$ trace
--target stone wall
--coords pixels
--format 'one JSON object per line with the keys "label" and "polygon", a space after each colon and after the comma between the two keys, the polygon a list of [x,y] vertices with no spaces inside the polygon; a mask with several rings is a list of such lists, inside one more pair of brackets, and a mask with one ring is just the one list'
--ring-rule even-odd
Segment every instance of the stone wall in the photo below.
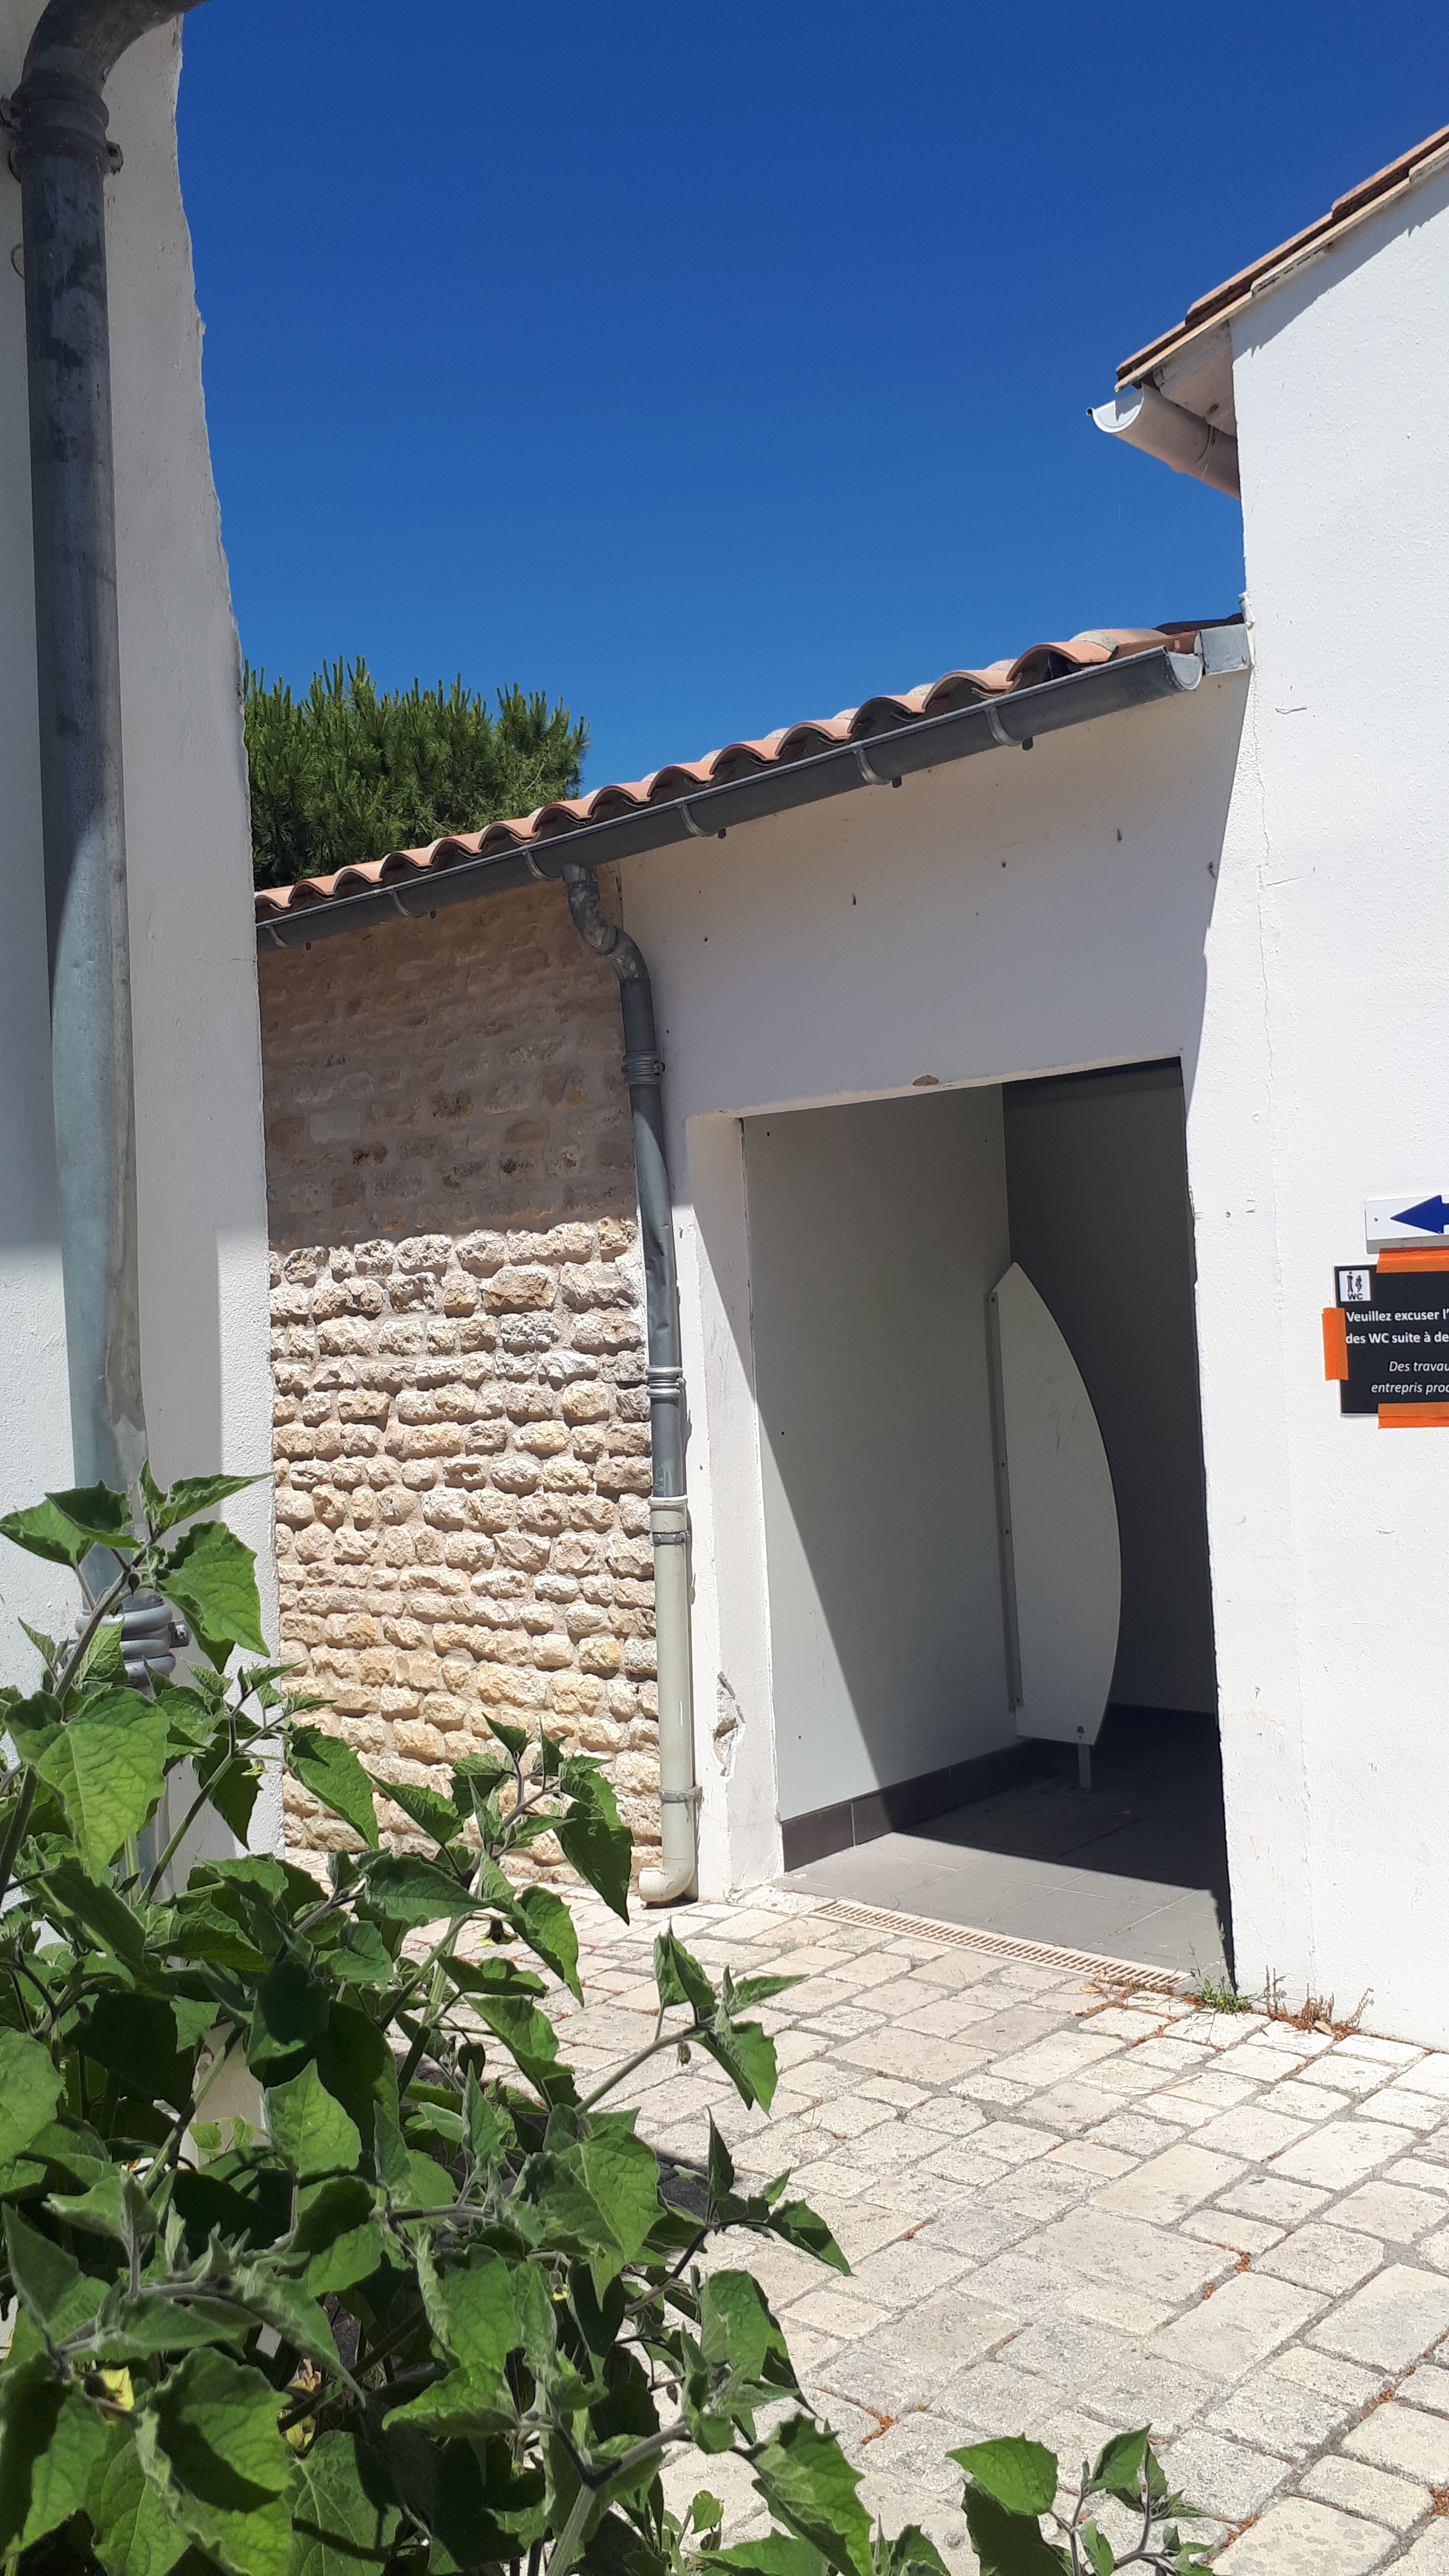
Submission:
{"label": "stone wall", "polygon": [[[615,979],[575,936],[559,889],[541,887],[260,958],[273,1276],[277,1513],[283,1644],[378,1777],[423,1781],[480,1740],[489,1713],[538,1722],[605,1760],[645,1861],[658,1838],[647,1408],[635,1197]],[[299,1857],[320,1854],[348,1836],[291,1783],[287,1835]]]}

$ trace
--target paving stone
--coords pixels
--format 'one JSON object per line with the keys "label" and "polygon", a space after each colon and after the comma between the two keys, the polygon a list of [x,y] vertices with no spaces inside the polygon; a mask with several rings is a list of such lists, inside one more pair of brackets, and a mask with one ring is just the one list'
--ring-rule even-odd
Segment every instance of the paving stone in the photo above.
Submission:
{"label": "paving stone", "polygon": [[1449,2103],[1449,2052],[1432,2052],[1401,2074],[1394,2077],[1388,2089],[1390,2097],[1400,2087],[1422,2094],[1437,2096],[1442,2102]]}
{"label": "paving stone", "polygon": [[1437,2415],[1395,2400],[1373,2410],[1344,2439],[1343,2448],[1355,2457],[1421,2480],[1430,2487],[1449,2487],[1449,2422]]}
{"label": "paving stone", "polygon": [[1323,2298],[1295,2286],[1248,2273],[1236,2275],[1154,2337],[1153,2350],[1225,2382],[1245,2375],[1279,2345],[1300,2333],[1306,2324],[1324,2309]]}
{"label": "paving stone", "polygon": [[1270,2371],[1297,2385],[1342,2401],[1350,2414],[1359,2415],[1371,2401],[1390,2393],[1382,2371],[1365,2367],[1301,2341],[1287,2346],[1266,2365]]}
{"label": "paving stone", "polygon": [[1257,2079],[1252,2076],[1239,2076],[1213,2065],[1196,2074],[1185,2077],[1170,2089],[1184,2101],[1205,2105],[1216,2111],[1224,2111],[1240,2105],[1251,2098],[1257,2090]]}
{"label": "paving stone", "polygon": [[1397,2185],[1387,2179],[1375,2179],[1323,2213],[1325,2225],[1360,2229],[1393,2243],[1411,2244],[1428,2229],[1445,2222],[1445,2201],[1429,2193]]}
{"label": "paving stone", "polygon": [[1219,2207],[1253,2218],[1279,2222],[1282,2227],[1296,2226],[1323,2208],[1330,2195],[1324,2190],[1311,2188],[1282,2179],[1276,2173],[1257,2179],[1244,2179],[1219,2196]]}
{"label": "paving stone", "polygon": [[1069,2316],[1044,2316],[1001,2348],[996,2360],[1004,2370],[1021,2369],[1075,2393],[1111,2431],[1148,2420],[1165,2438],[1203,2414],[1216,2392],[1216,2384],[1197,2372],[1163,2361],[1151,2352],[1146,2343]]}
{"label": "paving stone", "polygon": [[1046,2154],[1057,2143],[1054,2133],[1025,2123],[1002,2119],[989,2120],[973,2141],[987,2154],[1006,2163],[1018,2164]]}
{"label": "paving stone", "polygon": [[1394,2563],[1402,2576],[1449,2576],[1449,2521],[1441,2520],[1433,2521],[1424,2535],[1416,2539],[1404,2557]]}
{"label": "paving stone", "polygon": [[1381,2267],[1384,2248],[1379,2240],[1344,2227],[1331,2227],[1321,2222],[1312,2222],[1288,2235],[1258,2258],[1256,2268],[1261,2272],[1337,2296],[1357,2288]]}
{"label": "paving stone", "polygon": [[1420,2362],[1400,2382],[1397,2393],[1401,2402],[1449,2417],[1449,2369],[1434,2363]]}
{"label": "paving stone", "polygon": [[1101,2035],[1089,2030],[1065,2029],[996,2061],[996,2072],[1006,2079],[1042,2088],[1077,2076],[1087,2067],[1120,2054],[1123,2044],[1109,2035]]}
{"label": "paving stone", "polygon": [[1441,2275],[1405,2265],[1392,2265],[1316,2325],[1309,2339],[1322,2348],[1393,2372],[1425,2353],[1449,2330],[1449,2283]]}
{"label": "paving stone", "polygon": [[1353,2098],[1349,2093],[1333,2091],[1307,2077],[1294,2076],[1273,2086],[1262,2098],[1266,2108],[1317,2123],[1335,2116],[1348,2108]]}
{"label": "paving stone", "polygon": [[1367,2465],[1356,2458],[1329,2455],[1313,2464],[1300,2476],[1300,2492],[1356,2515],[1363,2515],[1401,2535],[1427,2512],[1431,2499],[1425,2486]]}
{"label": "paving stone", "polygon": [[854,2267],[851,2286],[863,2297],[893,2311],[932,2296],[967,2269],[967,2257],[925,2229],[907,2241],[888,2245]]}
{"label": "paving stone", "polygon": [[1088,2133],[1091,2142],[1125,2154],[1137,2160],[1160,2153],[1174,2138],[1176,2131],[1170,2124],[1146,2111],[1122,2112],[1102,2121]]}
{"label": "paving stone", "polygon": [[891,2322],[891,2311],[857,2295],[854,2283],[839,2282],[814,2290],[795,2301],[790,2313],[792,2321],[797,2318],[823,2334],[840,2339],[855,2339],[882,2329]]}
{"label": "paving stone", "polygon": [[1270,2223],[1241,2217],[1217,2207],[1197,2211],[1180,2222],[1182,2232],[1203,2243],[1217,2245],[1251,2257],[1264,2252],[1281,2241],[1285,2230]]}
{"label": "paving stone", "polygon": [[1294,2384],[1270,2364],[1245,2378],[1205,2416],[1206,2427],[1228,2437],[1255,2445],[1298,2463],[1324,2448],[1358,2412],[1355,2401],[1331,2396]]}
{"label": "paving stone", "polygon": [[1169,2226],[1238,2178],[1243,2168],[1230,2157],[1214,2153],[1198,2144],[1184,2142],[1141,2164],[1130,2175],[1109,2184],[1094,2195],[1094,2206]]}
{"label": "paving stone", "polygon": [[1142,2061],[1174,2075],[1187,2076],[1203,2065],[1211,2062],[1211,2052],[1204,2047],[1175,2036],[1164,2034],[1140,2043],[1135,2053]]}
{"label": "paving stone", "polygon": [[1276,2157],[1276,2169],[1289,2178],[1338,2190],[1346,2190],[1379,2165],[1402,2153],[1411,2142],[1409,2132],[1365,2119],[1343,2117],[1301,2139]]}
{"label": "paving stone", "polygon": [[1259,2512],[1269,2496],[1282,2485],[1289,2471],[1283,2460],[1224,2437],[1200,2425],[1194,2425],[1166,2445],[1162,2461],[1171,2485],[1199,2510],[1232,2522],[1240,2522]]}
{"label": "paving stone", "polygon": [[1255,2102],[1224,2113],[1197,2131],[1199,2144],[1248,2161],[1262,2161],[1278,2157],[1304,2138],[1309,2124],[1265,2110]]}
{"label": "paving stone", "polygon": [[[1131,2170],[1137,2159],[1101,2145],[1093,2140],[1071,2137],[1049,2151],[1048,2162],[1072,2168],[1096,2180],[1106,2181],[1114,2179]],[[1034,2113],[1039,2112],[1040,2102],[1032,2104]]]}
{"label": "paving stone", "polygon": [[1097,2206],[1074,2211],[1041,2234],[1030,2250],[1041,2261],[1095,2281],[1117,2283],[1166,2307],[1180,2306],[1229,2268],[1220,2255],[1140,2220]]}
{"label": "paving stone", "polygon": [[964,2098],[998,2107],[1014,2107],[1028,2097],[1028,2088],[1006,2082],[986,2070],[991,2062],[985,2052],[977,2052],[970,2070],[955,2083],[953,2090]]}
{"label": "paving stone", "polygon": [[1395,2041],[1356,2031],[1334,2045],[1334,2058],[1379,2060],[1390,2066],[1405,2066],[1422,2060],[1427,2053],[1415,2044]]}
{"label": "paving stone", "polygon": [[1033,2233],[1037,2223],[1024,2213],[1006,2210],[979,2197],[949,2199],[930,2223],[943,2239],[979,2266]]}
{"label": "paving stone", "polygon": [[963,2289],[954,2288],[945,2296],[923,2304],[906,2323],[892,2318],[885,2331],[841,2344],[829,2362],[829,2385],[841,2395],[880,2414],[896,2417],[922,2404],[973,2360],[983,2357],[1015,2330],[1019,2318],[984,2303]]}
{"label": "paving stone", "polygon": [[1041,2158],[1010,2170],[1003,2179],[985,2186],[982,2196],[995,2206],[1033,2216],[1040,2223],[1057,2217],[1087,2196],[1090,2185],[1088,2176],[1058,2167],[1052,2158]]}
{"label": "paving stone", "polygon": [[1218,2563],[1231,2576],[1363,2576],[1380,2565],[1396,2541],[1388,2530],[1308,2500],[1294,2497],[1274,2501],[1257,2521],[1224,2551]]}

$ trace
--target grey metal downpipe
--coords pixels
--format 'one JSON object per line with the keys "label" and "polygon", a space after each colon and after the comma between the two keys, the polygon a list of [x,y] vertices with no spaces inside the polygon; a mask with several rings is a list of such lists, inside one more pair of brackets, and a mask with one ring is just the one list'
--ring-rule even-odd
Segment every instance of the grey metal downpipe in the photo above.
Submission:
{"label": "grey metal downpipe", "polygon": [[135,1125],[126,880],[104,182],[119,158],[108,144],[104,81],[132,40],[179,15],[196,0],[51,0],[36,26],[8,117],[16,132],[12,161],[22,189],[44,857],[51,1005],[53,1099],[74,1463],[77,1482],[133,1488],[146,1448],[140,1360]]}
{"label": "grey metal downpipe", "polygon": [[654,1573],[661,1813],[662,1869],[642,1872],[638,1889],[645,1904],[669,1904],[688,1892],[695,1876],[697,1788],[694,1783],[691,1633],[683,1422],[684,1385],[672,1210],[663,1129],[660,1060],[648,968],[636,943],[603,913],[595,868],[566,861],[561,873],[574,926],[589,946],[609,961],[618,977],[625,1047],[623,1074],[629,1091],[646,1289],[646,1321],[652,1469],[650,1510]]}

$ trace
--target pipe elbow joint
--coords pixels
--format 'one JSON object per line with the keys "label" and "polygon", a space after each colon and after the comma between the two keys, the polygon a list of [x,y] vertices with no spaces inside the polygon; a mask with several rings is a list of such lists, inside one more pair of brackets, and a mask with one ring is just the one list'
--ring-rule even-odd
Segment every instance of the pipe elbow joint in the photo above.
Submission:
{"label": "pipe elbow joint", "polygon": [[646,1869],[641,1872],[638,1883],[638,1895],[646,1906],[655,1907],[680,1901],[688,1894],[695,1872],[693,1857],[687,1862],[677,1862],[672,1868]]}

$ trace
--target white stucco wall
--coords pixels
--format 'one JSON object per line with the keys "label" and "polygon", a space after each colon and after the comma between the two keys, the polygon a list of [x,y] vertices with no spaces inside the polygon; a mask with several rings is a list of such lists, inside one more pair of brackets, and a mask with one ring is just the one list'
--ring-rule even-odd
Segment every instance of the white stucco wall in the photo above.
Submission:
{"label": "white stucco wall", "polygon": [[1235,382],[1256,666],[1243,761],[1208,947],[1208,1012],[1188,1126],[1196,1210],[1206,1462],[1235,1917],[1242,1974],[1258,1980],[1265,1966],[1348,2007],[1371,1987],[1376,2027],[1442,2046],[1449,2038],[1442,1822],[1449,1802],[1449,1688],[1440,1651],[1449,1581],[1449,1432],[1381,1433],[1371,1420],[1345,1421],[1322,1374],[1319,1310],[1333,1299],[1333,1264],[1364,1255],[1363,1198],[1405,1186],[1439,1189],[1449,1151],[1449,866],[1449,739],[1444,720],[1445,594],[1449,565],[1449,180],[1439,177],[1294,275],[1234,326]]}
{"label": "white stucco wall", "polygon": [[[181,39],[167,28],[137,42],[113,75],[107,100],[125,168],[107,188],[125,765],[135,1037],[145,1387],[153,1463],[161,1479],[215,1467],[266,1473],[270,1459],[271,1400],[260,1069],[238,649],[210,467],[200,376],[201,338],[176,158],[175,111]],[[7,1364],[0,1408],[0,1509],[72,1480],[54,1207],[36,713],[23,287],[9,254],[20,237],[20,189],[0,164],[0,874],[7,918],[0,953],[0,1290],[7,1313]],[[60,1613],[64,1602],[45,1569],[6,1550],[0,1560],[0,1608]],[[275,1634],[275,1575],[268,1487],[232,1506],[232,1523],[258,1551],[266,1623]],[[39,0],[0,0],[0,90],[16,87]]]}
{"label": "white stucco wall", "polygon": [[1207,940],[1245,702],[1243,678],[1206,681],[1192,695],[1042,738],[1030,755],[1007,750],[732,832],[726,841],[628,862],[621,872],[624,916],[650,961],[662,1029],[691,1412],[688,1475],[693,1519],[701,1882],[706,1892],[760,1880],[779,1867],[771,1660],[741,1123],[749,1112],[909,1094],[922,1074],[947,1087],[1180,1054],[1191,1078],[1203,1024]]}
{"label": "white stucco wall", "polygon": [[1002,1609],[985,1299],[1010,1262],[1000,1088],[981,1086],[745,1121],[747,1210],[775,1693],[775,1744],[781,1818],[798,1817],[1014,1744]]}

